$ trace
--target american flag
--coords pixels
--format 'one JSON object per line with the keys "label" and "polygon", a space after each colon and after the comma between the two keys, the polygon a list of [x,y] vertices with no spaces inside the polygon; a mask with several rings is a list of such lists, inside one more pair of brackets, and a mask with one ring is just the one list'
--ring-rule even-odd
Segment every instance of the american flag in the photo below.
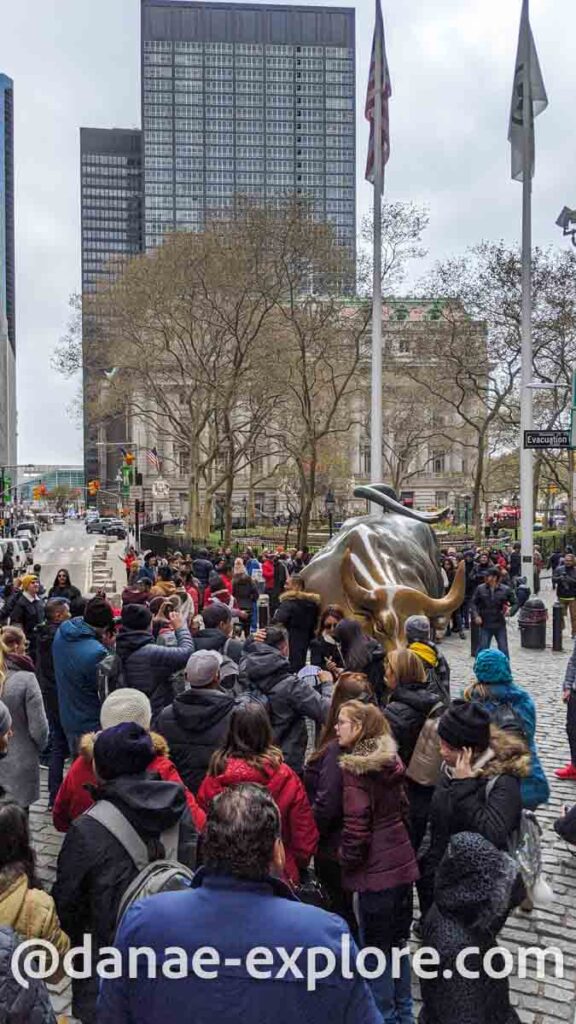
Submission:
{"label": "american flag", "polygon": [[152,448],[144,448],[144,453],[147,461],[159,474],[161,467],[161,459],[157,451],[156,446]]}
{"label": "american flag", "polygon": [[[370,124],[370,134],[365,178],[374,185],[375,173],[375,108],[376,88],[380,90],[382,97],[382,136],[381,140],[383,168],[388,161],[390,153],[389,102],[392,92],[390,77],[386,53],[383,19],[380,0],[376,0],[376,21],[372,47],[371,59],[365,112],[365,116]],[[381,79],[376,83],[376,62],[377,46],[380,52]]]}

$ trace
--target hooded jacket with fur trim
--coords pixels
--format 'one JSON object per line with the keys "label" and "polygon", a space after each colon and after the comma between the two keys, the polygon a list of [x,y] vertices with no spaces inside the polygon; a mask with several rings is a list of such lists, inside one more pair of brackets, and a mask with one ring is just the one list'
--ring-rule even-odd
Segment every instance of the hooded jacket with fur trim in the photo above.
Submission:
{"label": "hooded jacket with fur trim", "polygon": [[345,889],[361,892],[378,892],[415,881],[418,877],[418,869],[405,822],[407,803],[403,787],[405,770],[397,754],[396,742],[389,734],[378,738],[360,741],[350,753],[344,754],[340,760],[343,776],[343,826],[339,857],[342,868],[342,882]]}
{"label": "hooded jacket with fur trim", "polygon": [[321,600],[318,594],[302,591],[288,590],[280,596],[280,605],[274,616],[274,622],[285,626],[289,634],[289,660],[292,671],[297,672],[305,665],[308,648],[317,630],[321,604]]}
{"label": "hooded jacket with fur trim", "polygon": [[[6,866],[0,872],[0,926],[10,926],[25,940],[37,938],[52,943],[62,958],[70,946],[70,940],[61,928],[53,898],[41,889],[30,886],[28,879],[25,873],[12,866]],[[55,983],[65,976],[62,964],[49,978],[50,982]]]}
{"label": "hooded jacket with fur trim", "polygon": [[[92,762],[95,733],[84,735],[79,743],[78,754],[60,787],[53,808],[53,822],[56,829],[61,832],[67,832],[73,821],[92,806],[94,802],[89,787],[98,785]],[[155,756],[146,771],[158,774],[163,781],[179,783],[184,787],[188,806],[192,820],[197,830],[201,832],[205,826],[206,816],[204,812],[199,806],[193,794],[186,788],[180,775],[170,758],[168,745],[164,737],[156,733],[151,733]]]}

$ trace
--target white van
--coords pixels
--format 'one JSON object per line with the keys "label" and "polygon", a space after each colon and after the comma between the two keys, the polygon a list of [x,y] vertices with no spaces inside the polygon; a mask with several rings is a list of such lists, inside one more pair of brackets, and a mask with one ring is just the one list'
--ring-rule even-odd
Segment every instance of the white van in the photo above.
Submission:
{"label": "white van", "polygon": [[14,565],[14,570],[18,572],[25,570],[28,564],[26,552],[21,542],[15,538],[5,538],[0,540],[0,551],[3,558],[9,544],[12,546],[12,554]]}

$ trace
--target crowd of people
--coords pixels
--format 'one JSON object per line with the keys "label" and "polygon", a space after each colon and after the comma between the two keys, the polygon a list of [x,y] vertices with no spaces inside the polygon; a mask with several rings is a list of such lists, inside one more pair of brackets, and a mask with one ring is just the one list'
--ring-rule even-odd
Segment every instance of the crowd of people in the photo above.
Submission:
{"label": "crowd of people", "polygon": [[[155,1024],[159,1020],[203,1019],[216,1011],[223,1019],[296,1020],[408,1024],[414,1021],[410,959],[402,955],[394,972],[392,953],[406,951],[412,936],[439,951],[439,974],[422,982],[422,1024],[507,1024],[519,1019],[510,1004],[507,979],[489,977],[480,964],[478,980],[457,976],[453,966],[463,945],[489,950],[513,909],[532,910],[534,893],[513,853],[526,816],[548,801],[550,790],[537,753],[535,702],[512,675],[505,622],[522,601],[521,561],[516,544],[508,551],[443,551],[441,567],[448,589],[460,559],[466,564],[466,600],[445,628],[461,637],[474,621],[480,632],[472,685],[462,691],[442,650],[443,631],[421,614],[406,619],[399,647],[388,651],[338,605],[323,607],[320,598],[306,589],[304,570],[311,553],[198,552],[197,557],[126,554],[126,589],[110,601],[102,593],[85,602],[62,569],[43,600],[36,575],[25,576],[6,596],[0,648],[0,967],[13,930],[27,939],[49,938],[61,954],[92,936],[90,975],[72,979],[74,1017],[85,1024]],[[386,967],[368,981],[356,971],[320,979],[312,992],[302,980],[254,980],[242,966],[224,970],[209,984],[191,971],[179,978],[99,978],[100,949],[154,948],[211,946],[243,966],[252,947],[339,949],[342,937],[385,953]],[[40,763],[47,758],[49,803],[55,827],[64,834],[52,895],[45,894],[36,876],[28,823],[28,809],[39,797]],[[564,687],[574,743],[572,776],[576,776],[576,654],[572,655]],[[565,581],[576,577],[570,551],[552,566],[559,599],[570,602]],[[53,1021],[41,984],[26,995],[47,1008],[41,1024]],[[563,834],[576,832],[569,809],[556,827]]]}

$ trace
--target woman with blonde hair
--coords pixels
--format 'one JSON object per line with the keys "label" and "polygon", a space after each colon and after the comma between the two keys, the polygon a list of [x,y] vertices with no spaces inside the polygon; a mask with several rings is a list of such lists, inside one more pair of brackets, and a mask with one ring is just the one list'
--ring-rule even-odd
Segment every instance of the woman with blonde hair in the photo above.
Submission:
{"label": "woman with blonde hair", "polygon": [[13,735],[5,756],[0,761],[0,785],[27,810],[40,797],[40,781],[39,758],[48,741],[49,728],[40,687],[35,674],[35,665],[26,653],[27,643],[23,630],[16,626],[5,626],[0,631],[0,698],[7,706],[12,719]]}
{"label": "woman with blonde hair", "polygon": [[285,848],[285,880],[293,884],[299,884],[301,868],[306,868],[317,846],[318,834],[308,799],[303,784],[294,771],[284,762],[282,752],[274,746],[272,732],[267,712],[260,702],[253,701],[236,707],[231,715],[228,733],[224,746],[213,754],[207,774],[197,794],[198,803],[207,812],[211,801],[227,787],[244,783],[253,783],[265,787],[276,802],[281,818],[283,843]]}
{"label": "woman with blonde hair", "polygon": [[339,763],[341,751],[336,735],[335,727],[341,705],[353,699],[369,702],[374,700],[372,688],[367,677],[362,673],[342,672],[334,688],[330,708],[315,751],[310,755],[304,771],[304,783],[312,809],[320,837],[314,863],[317,874],[330,897],[333,911],[341,915],[348,923],[354,933],[357,929],[351,894],[343,889],[338,855],[343,821],[343,789],[342,774]]}
{"label": "woman with blonde hair", "polygon": [[340,706],[336,727],[337,738],[343,754],[340,759],[343,778],[343,826],[339,853],[343,886],[357,895],[361,944],[381,949],[386,954],[386,967],[382,975],[371,982],[374,998],[386,1024],[413,1024],[410,958],[399,957],[399,977],[394,978],[390,960],[393,949],[404,950],[409,937],[412,919],[412,884],[418,877],[418,869],[405,821],[407,807],[403,784],[405,771],[387,720],[377,706],[354,700]]}

